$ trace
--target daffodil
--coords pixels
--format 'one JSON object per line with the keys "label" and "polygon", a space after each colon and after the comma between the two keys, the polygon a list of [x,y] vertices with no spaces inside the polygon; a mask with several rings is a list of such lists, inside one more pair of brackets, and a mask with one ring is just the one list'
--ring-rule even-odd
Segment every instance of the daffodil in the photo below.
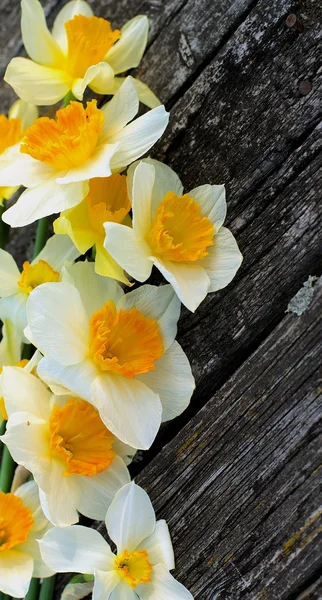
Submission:
{"label": "daffodil", "polygon": [[71,102],[69,106],[58,111],[54,120],[44,117],[38,119],[27,130],[21,144],[15,145],[8,156],[6,152],[0,158],[0,185],[17,185],[17,182],[27,187],[16,203],[3,214],[3,220],[14,227],[26,225],[44,216],[70,209],[80,203],[89,193],[89,180],[109,176],[114,172],[120,172],[128,165],[148,151],[163,133],[167,125],[169,116],[163,106],[159,106],[133,121],[139,107],[138,95],[134,87],[132,78],[128,77],[112,100],[99,109],[95,100],[88,102],[86,108],[80,102]]}
{"label": "daffodil", "polygon": [[142,488],[131,482],[119,490],[107,512],[106,523],[108,535],[117,547],[117,554],[113,553],[109,545],[97,530],[76,526],[59,529],[55,528],[48,532],[40,542],[41,553],[44,561],[58,572],[74,572],[94,574],[93,600],[157,600],[161,599],[182,600],[193,600],[192,594],[169,573],[175,567],[173,550],[167,523],[163,520],[156,521],[154,510],[149,498]]}
{"label": "daffodil", "polygon": [[123,442],[135,448],[148,449],[151,445],[162,422],[178,416],[188,406],[194,387],[194,381],[188,360],[180,346],[175,340],[180,309],[180,303],[171,286],[144,286],[125,295],[116,281],[95,274],[93,263],[78,262],[67,270],[63,282],[44,284],[32,292],[27,303],[28,328],[24,332],[29,339],[45,356],[39,363],[38,372],[57,394],[68,390],[92,403],[97,408],[106,427]]}
{"label": "daffodil", "polygon": [[116,174],[106,178],[97,178],[90,180],[88,196],[75,207],[62,212],[60,216],[54,223],[54,230],[56,234],[68,234],[81,254],[95,246],[95,271],[100,275],[114,278],[126,284],[130,283],[123,270],[109,254],[104,247],[105,232],[104,223],[109,221],[131,225],[131,219],[128,214],[131,208],[131,204],[128,195],[125,175]]}
{"label": "daffodil", "polygon": [[0,492],[0,591],[11,596],[21,598],[27,594],[32,577],[44,578],[51,576],[54,572],[43,561],[40,554],[38,541],[52,526],[48,521],[42,511],[39,500],[38,487],[33,480],[22,485],[13,493]]}
{"label": "daffodil", "polygon": [[97,410],[88,402],[79,398],[53,395],[39,378],[21,369],[13,367],[4,367],[2,377],[2,389],[9,418],[5,435],[0,438],[7,446],[15,461],[30,471],[40,489],[40,499],[43,510],[49,520],[58,526],[66,526],[79,521],[78,511],[91,518],[103,520],[108,506],[113,499],[116,492],[130,480],[126,464],[128,455],[133,455],[134,451],[118,441],[105,426],[100,418]]}
{"label": "daffodil", "polygon": [[[18,100],[10,107],[8,114],[8,118],[5,114],[0,114],[0,157],[6,151],[6,156],[10,157],[10,152],[15,145],[20,142],[24,134],[24,130],[31,125],[38,116],[38,110],[36,106],[22,100]],[[15,183],[11,186],[4,186],[0,187],[0,205],[3,204],[3,200],[7,200],[17,191],[18,187]]]}
{"label": "daffodil", "polygon": [[150,276],[153,265],[157,267],[172,286],[183,304],[193,312],[209,292],[214,292],[227,286],[235,275],[242,261],[242,257],[234,237],[228,229],[222,226],[226,215],[225,189],[223,185],[202,185],[185,194],[180,180],[173,170],[156,160],[147,159],[131,166],[128,172],[128,188],[133,210],[133,228],[125,227],[121,224],[108,222],[104,224],[106,235],[104,246],[119,265],[138,281],[144,281]]}
{"label": "daffodil", "polygon": [[[102,18],[95,17],[89,4],[83,0],[73,0],[67,3],[57,15],[51,34],[47,27],[44,12],[39,0],[22,0],[21,5],[22,12],[21,25],[23,43],[30,59],[18,57],[12,59],[7,68],[4,78],[13,88],[20,98],[38,105],[50,105],[60,101],[70,90],[77,99],[82,100],[87,85],[97,94],[115,94],[125,78],[115,76],[139,65],[147,44],[149,24],[147,16],[140,15],[127,22],[120,30],[112,30],[110,22]],[[161,104],[153,93],[141,80],[134,80],[134,84],[139,94],[140,100],[152,108]]]}
{"label": "daffodil", "polygon": [[2,334],[2,338],[0,344],[0,425],[3,420],[7,420],[8,416],[6,410],[4,400],[1,389],[1,376],[4,365],[16,365],[20,366],[21,362],[24,367],[24,361],[21,361],[21,355],[23,339],[21,334],[18,334],[17,330],[10,321],[7,319],[3,321]]}
{"label": "daffodil", "polygon": [[25,261],[21,273],[19,270],[12,255],[0,248],[0,319],[9,319],[16,329],[18,333],[22,333],[27,324],[26,317],[26,303],[29,296],[33,289],[46,282],[52,282],[61,280],[61,271],[64,264],[71,262],[77,258],[80,253],[71,241],[68,236],[58,236],[54,235],[47,242],[44,248],[32,262]]}

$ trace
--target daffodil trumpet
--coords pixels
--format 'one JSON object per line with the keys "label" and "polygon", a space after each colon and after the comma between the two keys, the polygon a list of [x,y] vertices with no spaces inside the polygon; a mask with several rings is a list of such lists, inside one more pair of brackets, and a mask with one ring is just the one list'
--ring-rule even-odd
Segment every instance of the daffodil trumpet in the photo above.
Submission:
{"label": "daffodil trumpet", "polygon": [[3,214],[3,220],[13,227],[24,226],[42,217],[70,209],[80,203],[90,192],[90,180],[97,178],[105,178],[122,171],[131,163],[147,152],[163,133],[168,123],[169,116],[162,105],[133,120],[138,111],[139,101],[132,78],[128,77],[110,102],[99,108],[95,100],[88,102],[86,108],[80,102],[71,102],[69,106],[58,111],[54,120],[44,117],[37,119],[32,126],[28,128],[21,143],[17,144],[0,156],[0,185],[16,185],[17,181],[27,188],[21,195],[16,203]]}
{"label": "daffodil trumpet", "polygon": [[[87,86],[97,94],[112,95],[117,92],[125,77],[116,76],[138,66],[145,50],[148,37],[149,22],[147,16],[139,15],[129,21],[119,30],[113,30],[109,21],[95,16],[89,4],[83,0],[73,0],[67,3],[58,14],[54,23],[52,33],[48,30],[43,9],[38,0],[22,0],[21,5],[22,12],[21,23],[22,40],[30,59],[19,57],[13,58],[8,65],[4,78],[13,88],[20,98],[38,105],[52,105],[59,101],[71,91],[78,100],[82,100],[84,92]],[[142,81],[135,79],[133,82],[141,101],[151,108],[158,106],[160,102],[152,91]]]}
{"label": "daffodil trumpet", "polygon": [[131,482],[118,491],[107,512],[105,521],[108,534],[117,549],[115,555],[100,533],[96,530],[79,526],[52,529],[40,541],[40,550],[44,561],[57,572],[70,572],[89,573],[94,575],[93,600],[153,600],[171,598],[171,600],[193,600],[191,593],[169,573],[175,567],[173,550],[167,523],[163,520],[157,521],[151,501],[145,491],[133,482]]}

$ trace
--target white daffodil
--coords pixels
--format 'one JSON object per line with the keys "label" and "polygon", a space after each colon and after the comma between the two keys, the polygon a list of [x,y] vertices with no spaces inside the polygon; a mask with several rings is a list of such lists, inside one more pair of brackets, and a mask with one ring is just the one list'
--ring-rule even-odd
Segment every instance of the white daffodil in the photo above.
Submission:
{"label": "white daffodil", "polygon": [[6,319],[3,323],[2,332],[2,338],[0,344],[0,426],[3,420],[7,420],[8,416],[6,410],[1,388],[1,376],[3,367],[9,365],[24,366],[27,361],[21,361],[21,355],[23,340],[22,335],[18,333],[16,329],[13,325],[10,320]]}
{"label": "white daffodil", "polygon": [[47,242],[43,249],[31,263],[24,261],[22,272],[20,272],[11,254],[0,248],[0,320],[9,319],[17,330],[18,334],[23,334],[23,330],[26,326],[26,303],[30,293],[34,289],[38,286],[46,282],[60,281],[61,277],[61,270],[66,263],[74,261],[78,257],[80,253],[69,238],[68,236],[58,236],[54,235]]}
{"label": "white daffodil", "polygon": [[194,387],[194,381],[187,357],[175,339],[180,309],[180,303],[171,286],[144,286],[125,295],[116,281],[95,274],[93,262],[73,264],[62,283],[46,284],[34,290],[27,303],[28,328],[24,331],[29,339],[45,356],[39,363],[38,372],[57,394],[68,390],[92,403],[99,410],[101,418],[110,431],[125,443],[135,448],[147,449],[151,446],[161,423],[177,416],[188,406]]}
{"label": "white daffodil", "polygon": [[48,521],[42,511],[39,501],[38,487],[33,480],[22,485],[13,493],[0,492],[0,591],[11,596],[21,598],[27,594],[32,577],[44,578],[50,576],[54,573],[43,561],[40,554],[38,541],[52,526]]}
{"label": "white daffodil", "polygon": [[3,214],[3,220],[14,227],[26,225],[44,216],[70,209],[80,203],[89,193],[89,181],[96,178],[108,177],[114,172],[122,171],[129,164],[147,152],[163,133],[168,123],[169,116],[164,107],[159,106],[133,121],[139,107],[139,102],[132,78],[128,77],[112,100],[99,109],[95,100],[88,102],[86,109],[80,102],[73,102],[67,107],[57,111],[55,120],[44,117],[37,119],[32,126],[28,128],[22,142],[0,156],[0,185],[16,185],[20,183],[27,188],[15,204]]}
{"label": "white daffodil", "polygon": [[94,574],[93,600],[157,600],[161,599],[182,600],[193,600],[192,594],[169,573],[175,566],[172,544],[167,524],[164,520],[156,521],[154,510],[149,498],[142,488],[131,482],[119,490],[107,512],[106,523],[108,534],[117,547],[117,555],[113,554],[108,544],[96,530],[79,526],[70,527],[59,529],[55,528],[48,532],[40,542],[40,549],[44,562],[58,572],[74,572]]}
{"label": "white daffodil", "polygon": [[[22,100],[18,100],[10,107],[8,114],[8,118],[5,114],[0,114],[0,158],[6,150],[6,156],[9,157],[13,147],[15,147],[21,140],[24,134],[24,130],[31,125],[38,118],[38,110],[36,106]],[[7,200],[17,191],[18,187],[15,182],[13,185],[0,187],[0,205],[3,205],[3,200]]]}
{"label": "white daffodil", "polygon": [[225,189],[223,185],[202,185],[183,195],[183,186],[175,172],[167,166],[155,160],[147,159],[131,166],[128,172],[128,192],[132,201],[133,219],[133,228],[125,227],[121,224],[108,222],[104,224],[106,235],[104,246],[117,263],[138,281],[145,281],[150,275],[154,264],[171,284],[182,302],[189,310],[194,311],[209,292],[213,292],[226,286],[234,277],[242,261],[242,257],[234,237],[228,229],[222,226],[226,215]]}
{"label": "white daffodil", "polygon": [[37,377],[21,369],[13,367],[4,367],[2,377],[2,389],[9,418],[5,435],[0,438],[7,446],[15,461],[30,471],[40,489],[40,499],[43,511],[48,519],[57,526],[64,526],[79,522],[78,511],[90,518],[104,520],[106,508],[112,501],[116,492],[131,479],[125,464],[128,460],[128,455],[133,455],[135,451],[117,440],[105,426],[93,405],[82,399],[63,396],[53,396],[44,383]]}
{"label": "white daffodil", "polygon": [[[21,5],[22,13],[21,26],[23,43],[30,59],[18,57],[12,59],[7,68],[4,79],[11,85],[20,98],[38,105],[53,105],[71,91],[77,99],[82,100],[87,85],[97,94],[115,94],[125,78],[115,76],[139,65],[147,44],[149,24],[148,17],[140,15],[127,22],[120,30],[112,30],[110,22],[102,18],[95,17],[89,4],[83,0],[73,0],[67,3],[56,17],[52,33],[48,30],[44,12],[39,0],[22,0]],[[133,80],[141,101],[152,108],[161,104],[153,93],[141,80]]]}

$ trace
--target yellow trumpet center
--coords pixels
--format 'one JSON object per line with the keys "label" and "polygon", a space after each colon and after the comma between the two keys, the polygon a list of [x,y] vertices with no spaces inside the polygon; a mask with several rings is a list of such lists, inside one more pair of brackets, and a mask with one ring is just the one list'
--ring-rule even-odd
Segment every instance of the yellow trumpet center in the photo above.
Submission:
{"label": "yellow trumpet center", "polygon": [[83,165],[93,154],[104,124],[104,113],[98,109],[96,100],[88,102],[86,108],[79,102],[71,102],[68,106],[57,111],[56,120],[46,117],[39,118],[27,129],[19,150],[40,161],[51,165],[58,171],[71,169]]}
{"label": "yellow trumpet center", "polygon": [[91,227],[101,236],[105,236],[104,223],[109,221],[118,223],[122,223],[125,217],[131,209],[131,204],[127,193],[126,176],[117,174],[104,178],[95,178],[90,180],[89,187],[89,193],[86,199],[88,210],[88,216]]}
{"label": "yellow trumpet center", "polygon": [[191,197],[187,194],[180,197],[173,192],[168,192],[159,205],[153,222],[150,230],[147,236],[148,243],[154,255],[170,261],[178,262],[195,261],[201,259],[208,255],[207,248],[213,245],[214,231],[214,227],[209,219],[201,214],[200,205]]}
{"label": "yellow trumpet center", "polygon": [[95,17],[88,17],[81,15],[76,15],[74,18],[66,22],[65,26],[68,42],[68,51],[66,63],[66,71],[74,78],[82,78],[90,66],[95,65],[103,60],[108,51],[121,36],[120,30],[112,31],[110,23],[106,19]]}
{"label": "yellow trumpet center", "polygon": [[0,114],[0,155],[9,147],[14,145],[20,141],[22,136],[22,124],[20,119],[8,119],[4,114]]}
{"label": "yellow trumpet center", "polygon": [[66,468],[62,475],[75,475],[92,476],[108,469],[115,455],[112,448],[114,437],[101,420],[97,410],[90,404],[84,400],[79,400],[72,398],[62,407],[54,405],[49,421],[50,447],[52,455],[62,461]]}
{"label": "yellow trumpet center", "polygon": [[118,573],[127,584],[134,590],[138,584],[144,584],[151,581],[150,576],[152,568],[148,560],[148,554],[145,550],[132,552],[130,554],[126,549],[122,554],[116,557],[115,561],[115,565]]}
{"label": "yellow trumpet center", "polygon": [[111,371],[128,378],[132,378],[139,374],[145,373],[151,370],[155,370],[155,361],[161,358],[164,352],[161,334],[157,323],[154,319],[146,317],[134,307],[129,310],[121,309],[117,311],[115,304],[110,300],[100,309],[93,314],[90,321],[90,344],[89,355],[98,366],[104,371]]}
{"label": "yellow trumpet center", "polygon": [[20,498],[11,493],[0,492],[0,556],[2,551],[8,550],[24,542],[28,539],[29,533],[34,523],[33,517],[30,509],[26,506],[25,506]]}
{"label": "yellow trumpet center", "polygon": [[57,282],[60,278],[60,273],[56,271],[45,261],[39,260],[36,264],[32,265],[27,261],[24,262],[22,271],[20,279],[18,282],[19,287],[25,292],[29,293],[39,285],[44,283],[51,282]]}

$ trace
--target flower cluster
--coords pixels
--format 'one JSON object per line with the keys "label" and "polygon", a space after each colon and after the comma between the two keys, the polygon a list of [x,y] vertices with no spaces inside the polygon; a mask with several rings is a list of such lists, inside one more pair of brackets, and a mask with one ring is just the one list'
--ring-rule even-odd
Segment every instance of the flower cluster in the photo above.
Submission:
{"label": "flower cluster", "polygon": [[[114,30],[108,20],[96,16],[85,0],[70,0],[57,15],[52,32],[48,30],[43,9],[38,0],[22,0],[21,33],[28,58],[15,57],[8,66],[4,77],[19,97],[7,115],[0,115],[0,195],[2,221],[0,259],[0,318],[3,322],[0,349],[0,420],[2,430],[3,456],[0,479],[0,592],[16,597],[38,598],[37,578],[45,586],[55,572],[77,572],[82,575],[72,587],[75,599],[92,591],[94,600],[190,600],[193,595],[169,574],[174,567],[173,549],[166,521],[157,521],[149,497],[131,480],[128,468],[137,451],[150,449],[162,423],[180,415],[188,407],[195,385],[189,361],[176,339],[181,303],[194,312],[208,294],[228,286],[243,260],[233,235],[224,225],[226,214],[225,186],[205,184],[185,193],[181,180],[170,167],[152,158],[142,158],[163,134],[170,115],[143,81],[119,75],[140,64],[148,39],[148,18],[140,15]],[[19,268],[10,253],[3,249],[10,227],[23,227],[37,220],[38,224],[34,256]],[[105,522],[113,549],[96,530],[78,524],[80,515]],[[168,282],[158,287],[154,285],[130,286],[149,279],[154,265]],[[65,99],[53,118],[39,117],[37,106],[54,104]],[[107,102],[95,99],[82,103],[86,87],[98,94],[112,96]],[[46,242],[47,218],[55,213],[54,234]],[[150,109],[137,117],[140,101]],[[15,202],[10,199],[21,186],[25,188]],[[12,482],[14,464],[18,465]]]}

